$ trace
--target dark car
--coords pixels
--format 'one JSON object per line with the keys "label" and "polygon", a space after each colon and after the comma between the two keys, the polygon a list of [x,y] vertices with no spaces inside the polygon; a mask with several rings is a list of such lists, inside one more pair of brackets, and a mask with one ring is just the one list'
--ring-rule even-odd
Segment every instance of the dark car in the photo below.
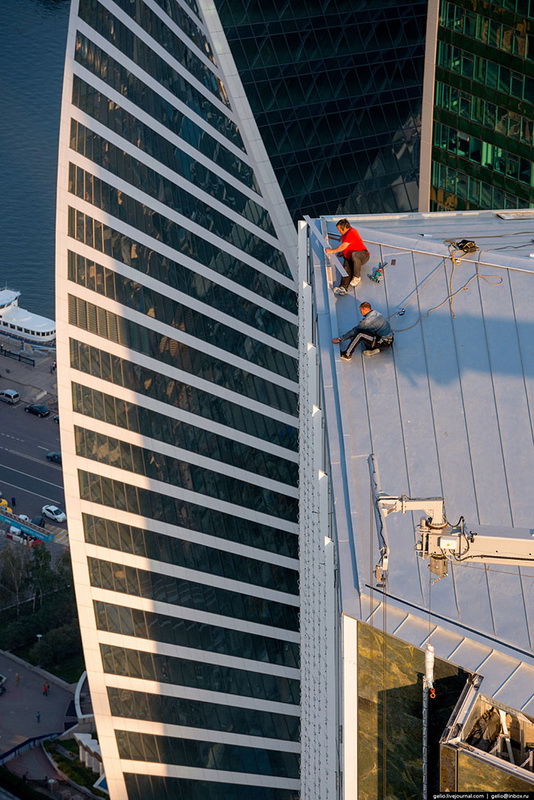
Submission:
{"label": "dark car", "polygon": [[52,462],[57,464],[61,464],[62,462],[61,453],[59,452],[51,452],[46,455],[46,459]]}
{"label": "dark car", "polygon": [[33,518],[32,518],[31,522],[32,524],[42,528],[45,528],[45,520],[43,516],[37,516]]}
{"label": "dark car", "polygon": [[37,404],[33,404],[27,406],[24,408],[25,412],[33,414],[40,417],[46,417],[50,415],[50,410],[46,406]]}
{"label": "dark car", "polygon": [[57,414],[52,417],[53,421],[57,424],[59,424],[59,414],[58,416]]}

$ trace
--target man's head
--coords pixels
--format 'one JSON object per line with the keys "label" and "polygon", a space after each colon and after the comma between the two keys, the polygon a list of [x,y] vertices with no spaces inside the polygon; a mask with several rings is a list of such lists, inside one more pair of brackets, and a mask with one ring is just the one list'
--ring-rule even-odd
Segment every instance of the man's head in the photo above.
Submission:
{"label": "man's head", "polygon": [[367,302],[362,302],[359,307],[362,316],[366,316],[372,309],[371,303]]}
{"label": "man's head", "polygon": [[340,233],[344,233],[345,232],[351,228],[351,226],[347,219],[341,219],[343,220],[339,220],[336,224],[336,227]]}

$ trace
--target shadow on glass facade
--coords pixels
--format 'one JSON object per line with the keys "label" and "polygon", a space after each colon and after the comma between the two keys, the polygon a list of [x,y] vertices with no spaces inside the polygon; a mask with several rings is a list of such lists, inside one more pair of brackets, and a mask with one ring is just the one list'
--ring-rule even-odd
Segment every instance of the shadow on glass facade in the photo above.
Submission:
{"label": "shadow on glass facade", "polygon": [[215,0],[218,12],[261,134],[289,208],[295,220],[306,214],[389,212],[417,210],[417,188],[424,47],[427,4],[419,1],[398,3],[387,0],[367,0],[356,4],[347,0],[312,0],[306,3],[274,2],[270,0]]}

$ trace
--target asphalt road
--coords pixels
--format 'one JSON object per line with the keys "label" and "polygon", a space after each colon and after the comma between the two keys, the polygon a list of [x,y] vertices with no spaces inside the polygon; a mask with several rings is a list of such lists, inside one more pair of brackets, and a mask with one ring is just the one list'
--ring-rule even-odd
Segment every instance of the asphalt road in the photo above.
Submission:
{"label": "asphalt road", "polygon": [[15,513],[25,513],[31,518],[40,514],[42,506],[46,504],[53,504],[64,508],[64,497],[61,467],[46,460],[46,453],[60,450],[59,427],[51,417],[39,418],[24,412],[24,403],[13,406],[0,402],[0,491],[10,504],[12,496],[16,498]]}

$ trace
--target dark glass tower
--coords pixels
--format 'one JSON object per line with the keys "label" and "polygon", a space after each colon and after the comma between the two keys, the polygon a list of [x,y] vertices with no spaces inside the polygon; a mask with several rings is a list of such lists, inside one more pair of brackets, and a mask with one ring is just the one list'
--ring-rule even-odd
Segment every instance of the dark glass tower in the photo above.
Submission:
{"label": "dark glass tower", "polygon": [[306,3],[275,2],[271,0],[214,0],[257,123],[287,203],[295,220],[305,214],[387,212],[415,210],[417,206],[417,185],[425,29],[427,3],[417,0],[401,3],[390,0],[312,0]]}
{"label": "dark glass tower", "polygon": [[440,9],[435,82],[435,97],[430,210],[526,208],[534,206],[534,171],[532,161],[532,138],[534,111],[534,0],[502,0],[498,2],[478,2],[474,0],[442,0]]}

